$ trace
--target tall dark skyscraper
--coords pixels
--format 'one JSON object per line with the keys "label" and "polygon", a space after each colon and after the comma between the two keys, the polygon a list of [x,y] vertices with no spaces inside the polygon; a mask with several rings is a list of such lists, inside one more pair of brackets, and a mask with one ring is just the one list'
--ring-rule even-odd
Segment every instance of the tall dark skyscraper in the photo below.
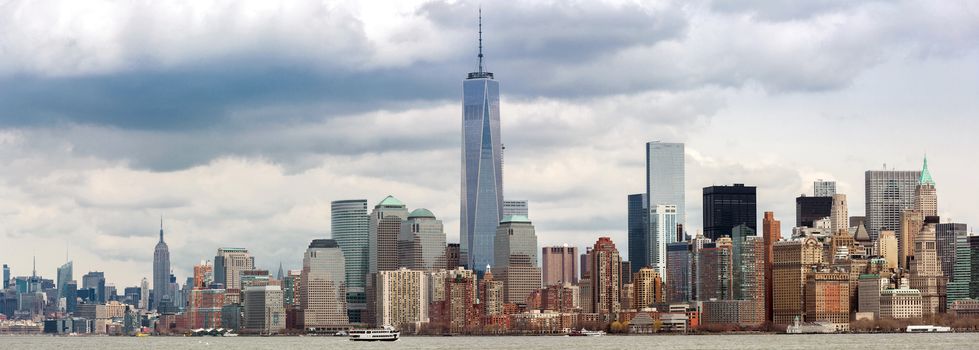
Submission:
{"label": "tall dark skyscraper", "polygon": [[163,222],[161,218],[161,224],[159,234],[159,241],[154,250],[153,271],[153,293],[154,309],[160,304],[169,289],[170,263],[170,259],[168,247],[164,240]]}
{"label": "tall dark skyscraper", "polygon": [[499,94],[499,83],[495,81],[493,73],[484,71],[481,32],[481,17],[480,15],[479,36],[479,50],[477,71],[469,73],[463,85],[464,89],[462,135],[462,153],[460,235],[462,255],[466,256],[467,266],[482,273],[488,264],[494,266],[494,242],[496,229],[500,222],[503,204],[502,147],[500,129]]}
{"label": "tall dark skyscraper", "polygon": [[731,234],[733,228],[738,225],[743,224],[753,231],[757,231],[756,187],[742,184],[735,184],[731,186],[712,186],[703,188],[703,218],[704,236],[716,241],[720,237]]}
{"label": "tall dark skyscraper", "polygon": [[649,232],[647,202],[645,193],[637,194],[628,195],[627,199],[628,203],[628,224],[627,228],[628,244],[628,257],[631,264],[631,269],[630,273],[636,273],[640,268],[650,265],[646,258]]}
{"label": "tall dark skyscraper", "polygon": [[106,302],[105,291],[105,286],[106,282],[104,272],[92,271],[82,277],[83,287],[85,289],[90,289],[93,293],[91,300],[101,303]]}
{"label": "tall dark skyscraper", "polygon": [[363,314],[366,309],[366,276],[368,272],[369,244],[369,226],[368,201],[364,199],[355,199],[351,200],[340,200],[331,202],[331,230],[333,239],[337,242],[343,253],[345,264],[346,303],[349,322],[361,324]]}
{"label": "tall dark skyscraper", "polygon": [[2,280],[3,289],[7,289],[9,287],[10,281],[10,269],[8,265],[7,264],[3,264],[3,282]]}
{"label": "tall dark skyscraper", "polygon": [[834,197],[810,197],[803,195],[796,198],[796,227],[814,227],[814,221],[822,219],[831,216],[832,201]]}

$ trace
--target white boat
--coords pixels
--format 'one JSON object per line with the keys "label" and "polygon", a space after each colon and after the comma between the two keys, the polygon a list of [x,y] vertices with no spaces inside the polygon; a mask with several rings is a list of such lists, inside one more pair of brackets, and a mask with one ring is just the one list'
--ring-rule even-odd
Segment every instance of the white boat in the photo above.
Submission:
{"label": "white boat", "polygon": [[358,329],[349,331],[349,340],[354,341],[397,341],[401,333],[390,326],[385,326],[380,329]]}
{"label": "white boat", "polygon": [[906,332],[911,333],[927,333],[934,332],[943,333],[952,332],[951,327],[940,326],[928,325],[910,325],[906,327]]}
{"label": "white boat", "polygon": [[591,331],[584,329],[582,329],[581,334],[585,336],[605,336],[607,332],[601,330]]}
{"label": "white boat", "polygon": [[334,334],[334,336],[349,336],[349,333],[347,331],[341,330]]}

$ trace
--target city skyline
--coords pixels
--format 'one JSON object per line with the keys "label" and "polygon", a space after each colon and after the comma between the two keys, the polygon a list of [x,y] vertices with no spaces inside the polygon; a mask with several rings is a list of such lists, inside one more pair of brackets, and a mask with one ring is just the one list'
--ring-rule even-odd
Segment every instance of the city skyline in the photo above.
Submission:
{"label": "city skyline", "polygon": [[[329,14],[359,20],[366,43],[398,45],[392,33],[415,28],[423,37],[448,39],[428,52],[365,52],[366,72],[343,79],[371,96],[351,96],[356,107],[333,100],[314,102],[330,90],[321,83],[338,73],[333,66],[349,67],[338,52],[301,52],[329,62],[319,66],[297,58],[270,54],[277,60],[315,71],[312,96],[291,96],[274,89],[249,96],[219,81],[235,78],[254,84],[263,65],[248,61],[248,50],[222,46],[203,66],[192,63],[202,54],[178,41],[161,43],[173,56],[80,30],[81,45],[62,49],[89,59],[62,66],[50,59],[26,60],[33,53],[20,45],[0,65],[0,99],[19,103],[0,106],[0,164],[7,169],[0,179],[2,227],[0,256],[16,276],[29,275],[31,257],[37,255],[39,275],[55,276],[64,245],[71,245],[76,278],[87,271],[100,271],[120,289],[152,276],[152,246],[157,242],[156,217],[167,216],[167,240],[172,268],[179,281],[191,274],[192,266],[221,247],[248,247],[261,269],[300,268],[303,248],[311,239],[330,238],[330,202],[365,197],[371,207],[390,193],[417,208],[430,208],[444,221],[448,242],[459,242],[458,173],[460,118],[458,76],[471,70],[475,50],[473,27],[475,4],[432,4],[415,8],[410,20],[382,26],[390,11],[375,9],[338,10]],[[652,139],[686,144],[686,229],[693,234],[701,225],[700,188],[741,183],[758,188],[758,216],[768,210],[785,223],[794,222],[794,197],[810,191],[814,179],[837,180],[837,191],[847,195],[850,216],[864,215],[863,172],[883,168],[918,171],[925,151],[941,194],[941,219],[974,224],[979,215],[970,200],[979,194],[965,170],[975,141],[965,140],[970,128],[943,128],[967,122],[979,87],[976,44],[923,27],[923,36],[903,45],[880,33],[870,50],[909,52],[906,57],[848,64],[849,55],[873,55],[848,46],[841,26],[858,23],[881,29],[887,24],[859,17],[879,10],[855,5],[796,14],[758,8],[759,17],[739,22],[740,8],[634,8],[624,5],[501,5],[485,17],[488,63],[505,85],[501,90],[507,197],[529,200],[540,247],[569,243],[582,249],[599,236],[610,236],[626,260],[626,195],[644,191],[644,144]],[[524,40],[506,26],[532,27],[536,20],[552,26],[574,21],[584,28],[601,28],[602,21],[549,7],[605,14],[655,38],[641,39],[600,30],[580,44],[620,53],[622,62],[657,55],[704,64],[708,53],[694,51],[716,27],[688,27],[687,22],[700,19],[757,29],[767,25],[788,27],[787,17],[802,20],[799,36],[821,29],[818,18],[839,14],[844,22],[823,36],[843,52],[820,52],[831,62],[772,72],[744,61],[749,77],[731,81],[734,67],[717,67],[701,81],[690,82],[660,73],[636,76],[613,88],[594,66],[617,62],[614,58],[577,52],[558,45],[572,36],[542,29]],[[160,89],[133,96],[121,90],[143,82],[181,85],[187,71],[212,73],[204,77],[225,98],[222,105],[190,98],[186,106],[161,113]],[[835,129],[841,139],[875,145],[856,150],[846,145],[810,146],[792,135],[817,133]],[[925,25],[959,19],[950,4],[920,14]],[[120,102],[96,108],[96,100],[114,96],[149,98],[145,107]],[[93,90],[93,102],[68,97],[58,83]],[[737,132],[773,134],[773,142],[750,142],[734,136]],[[211,39],[232,28],[207,25],[190,29]],[[0,21],[12,39],[29,17]],[[179,14],[161,10],[150,26],[178,21]],[[915,117],[929,121],[936,132],[924,136],[912,125]],[[112,30],[123,31],[122,14],[105,8]],[[668,55],[667,40],[677,40],[693,53]],[[305,19],[300,3],[275,20]],[[283,48],[312,46],[300,36],[282,43]],[[245,61],[228,71],[209,66],[236,59]],[[726,47],[736,59],[750,57],[743,47]],[[408,93],[378,88],[396,80]],[[963,39],[979,31],[974,23],[964,23]],[[532,70],[539,63],[556,63],[555,72]],[[52,29],[41,34],[60,44],[58,31]],[[891,115],[906,123],[881,128]],[[45,106],[40,97],[56,97],[64,102]],[[88,51],[121,45],[119,53]],[[152,39],[152,32],[136,30],[135,38]],[[762,58],[781,58],[773,46]],[[929,42],[934,51],[913,47],[918,42]],[[947,91],[948,96],[921,94],[928,90]],[[787,237],[792,225],[782,225],[782,235]],[[815,49],[799,42],[804,54]],[[34,93],[12,87],[27,84]],[[326,36],[342,29],[323,28]],[[656,67],[672,67],[658,58]],[[827,128],[811,128],[814,119]],[[247,45],[266,44],[260,37]],[[262,22],[245,24],[262,30]],[[231,143],[229,137],[253,141]],[[912,11],[902,2],[896,10]]]}

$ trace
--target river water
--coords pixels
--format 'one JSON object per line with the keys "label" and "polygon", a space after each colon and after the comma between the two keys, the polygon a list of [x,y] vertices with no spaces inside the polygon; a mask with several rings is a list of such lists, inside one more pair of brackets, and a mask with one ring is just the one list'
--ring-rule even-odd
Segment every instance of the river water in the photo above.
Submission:
{"label": "river water", "polygon": [[405,337],[394,343],[375,343],[349,342],[346,338],[328,337],[253,337],[218,338],[212,337],[61,337],[39,336],[0,336],[0,349],[22,350],[33,349],[164,349],[168,350],[183,349],[275,349],[279,350],[308,349],[460,349],[478,350],[499,349],[651,349],[655,348],[674,349],[766,349],[788,350],[793,349],[885,349],[889,350],[906,349],[979,349],[979,333],[951,333],[947,334],[851,334],[809,335],[775,335],[771,334],[617,336],[595,337],[529,336],[495,337]]}

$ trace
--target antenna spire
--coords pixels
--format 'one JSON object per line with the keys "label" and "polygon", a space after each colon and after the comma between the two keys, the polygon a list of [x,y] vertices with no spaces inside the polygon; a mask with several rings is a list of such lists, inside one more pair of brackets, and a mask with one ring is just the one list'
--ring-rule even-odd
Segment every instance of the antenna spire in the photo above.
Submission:
{"label": "antenna spire", "polygon": [[164,233],[163,228],[163,219],[161,215],[160,222],[160,241],[161,243],[164,242],[164,238],[163,237]]}
{"label": "antenna spire", "polygon": [[479,41],[478,64],[478,72],[481,73],[483,72],[483,58],[482,47],[481,12],[481,5],[478,10],[478,33]]}

